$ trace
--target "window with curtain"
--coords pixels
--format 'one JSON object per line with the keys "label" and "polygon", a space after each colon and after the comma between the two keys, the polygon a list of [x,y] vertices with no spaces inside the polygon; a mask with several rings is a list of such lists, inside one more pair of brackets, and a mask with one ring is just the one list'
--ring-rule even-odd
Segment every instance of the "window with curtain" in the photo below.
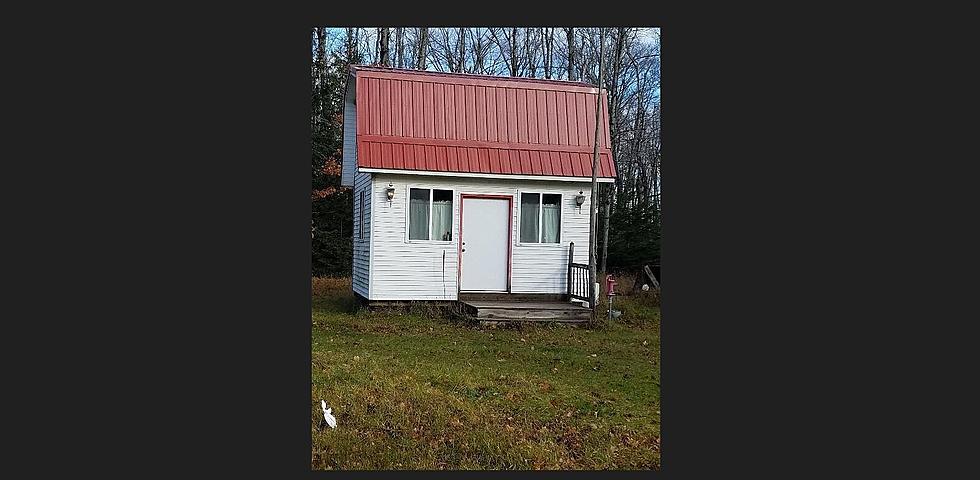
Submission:
{"label": "window with curtain", "polygon": [[561,194],[521,193],[520,231],[520,243],[560,243],[561,214]]}
{"label": "window with curtain", "polygon": [[411,188],[409,196],[409,240],[425,240],[452,241],[453,195],[452,190],[427,189]]}
{"label": "window with curtain", "polygon": [[453,192],[448,190],[433,190],[432,197],[432,209],[431,240],[451,241],[453,209],[452,203],[453,199]]}

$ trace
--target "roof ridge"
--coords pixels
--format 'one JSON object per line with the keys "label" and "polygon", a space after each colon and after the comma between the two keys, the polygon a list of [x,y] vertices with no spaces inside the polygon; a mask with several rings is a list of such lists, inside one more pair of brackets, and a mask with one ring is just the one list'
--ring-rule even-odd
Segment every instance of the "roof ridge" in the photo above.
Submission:
{"label": "roof ridge", "polygon": [[349,67],[353,70],[360,70],[402,73],[418,75],[426,75],[446,77],[458,77],[478,79],[485,79],[499,81],[507,81],[536,83],[553,84],[593,88],[597,88],[596,85],[584,82],[578,81],[506,76],[500,76],[459,72],[443,72],[391,67],[384,67],[373,65],[353,64]]}

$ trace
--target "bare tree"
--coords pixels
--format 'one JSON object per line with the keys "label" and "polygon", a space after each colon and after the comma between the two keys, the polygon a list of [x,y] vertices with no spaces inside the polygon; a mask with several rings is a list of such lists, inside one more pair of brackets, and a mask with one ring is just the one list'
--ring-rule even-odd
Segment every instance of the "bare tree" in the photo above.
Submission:
{"label": "bare tree", "polygon": [[377,45],[376,49],[377,53],[376,63],[386,67],[390,65],[389,56],[390,30],[386,27],[377,29]]}
{"label": "bare tree", "polygon": [[431,51],[434,66],[440,71],[447,71],[457,73],[464,72],[466,48],[465,38],[466,28],[456,29],[440,28],[433,31],[430,36],[433,40]]}
{"label": "bare tree", "polygon": [[[610,136],[613,158],[618,158],[619,129],[617,124],[618,114],[618,86],[621,67],[623,50],[628,29],[620,27],[616,31],[616,44],[613,61],[613,69],[608,98],[610,117]],[[607,185],[606,190],[603,220],[603,246],[600,270],[604,276],[607,270],[609,228],[615,189],[614,186]]]}
{"label": "bare tree", "polygon": [[567,56],[567,72],[568,80],[572,81],[576,80],[575,73],[575,49],[574,28],[570,27],[564,29],[566,34]]}
{"label": "bare tree", "polygon": [[404,28],[398,26],[395,30],[395,37],[397,68],[404,68]]}
{"label": "bare tree", "polygon": [[325,121],[323,114],[323,97],[316,94],[322,87],[325,81],[326,69],[326,29],[322,27],[313,28],[314,61],[312,66],[313,70],[313,83],[314,99],[312,121],[312,127],[314,131]]}
{"label": "bare tree", "polygon": [[471,43],[471,50],[473,59],[471,73],[476,73],[483,74],[487,73],[485,62],[490,51],[493,45],[484,36],[484,32],[480,28],[471,29],[470,35]]}
{"label": "bare tree", "polygon": [[498,29],[491,29],[491,34],[498,48],[500,56],[508,70],[508,74],[513,77],[519,76],[521,72],[521,57],[518,45],[518,28],[500,28]]}
{"label": "bare tree", "polygon": [[547,80],[552,78],[552,70],[554,50],[554,28],[542,28],[540,34],[542,41],[542,52],[544,76]]}
{"label": "bare tree", "polygon": [[465,48],[466,44],[465,42],[466,32],[466,28],[459,28],[457,41],[458,45],[458,66],[456,70],[458,72],[464,72],[465,56]]}
{"label": "bare tree", "polygon": [[346,28],[345,44],[346,50],[346,62],[352,64],[361,62],[358,47],[359,33],[359,28]]}
{"label": "bare tree", "polygon": [[589,302],[594,308],[596,304],[595,300],[596,296],[595,285],[597,278],[596,268],[597,264],[597,224],[596,220],[598,195],[597,178],[599,167],[599,152],[601,121],[602,65],[602,32],[600,28],[600,48],[598,57],[599,65],[599,78],[595,109],[596,113],[595,124],[594,149],[592,167],[592,183],[590,207],[590,243],[589,266],[590,283],[589,288]]}
{"label": "bare tree", "polygon": [[417,28],[415,65],[415,69],[420,70],[426,70],[427,60],[427,50],[429,42],[429,29],[424,27],[422,28]]}
{"label": "bare tree", "polygon": [[533,78],[537,77],[538,65],[538,61],[540,54],[540,40],[537,34],[540,29],[530,28],[525,28],[523,33],[524,35],[523,41],[524,45],[524,60],[529,76]]}

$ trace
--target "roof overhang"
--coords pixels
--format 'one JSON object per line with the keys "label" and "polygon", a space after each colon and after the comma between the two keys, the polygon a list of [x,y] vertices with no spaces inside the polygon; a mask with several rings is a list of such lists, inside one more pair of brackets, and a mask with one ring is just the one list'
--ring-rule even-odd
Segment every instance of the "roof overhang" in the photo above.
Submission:
{"label": "roof overhang", "polygon": [[[366,173],[382,173],[427,176],[438,176],[497,179],[524,180],[551,181],[574,182],[582,182],[591,183],[592,177],[554,176],[536,175],[493,174],[489,173],[459,172],[428,171],[414,170],[359,167],[358,171]],[[613,183],[616,179],[599,177],[596,179],[598,183]]]}

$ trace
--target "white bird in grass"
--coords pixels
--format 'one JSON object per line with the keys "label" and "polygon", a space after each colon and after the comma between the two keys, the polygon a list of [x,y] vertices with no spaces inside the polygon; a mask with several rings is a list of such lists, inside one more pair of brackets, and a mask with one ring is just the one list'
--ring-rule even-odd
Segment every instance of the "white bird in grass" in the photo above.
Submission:
{"label": "white bird in grass", "polygon": [[324,417],[324,419],[331,428],[336,428],[337,423],[335,417],[331,414],[332,408],[327,408],[325,401],[321,399],[321,405]]}

